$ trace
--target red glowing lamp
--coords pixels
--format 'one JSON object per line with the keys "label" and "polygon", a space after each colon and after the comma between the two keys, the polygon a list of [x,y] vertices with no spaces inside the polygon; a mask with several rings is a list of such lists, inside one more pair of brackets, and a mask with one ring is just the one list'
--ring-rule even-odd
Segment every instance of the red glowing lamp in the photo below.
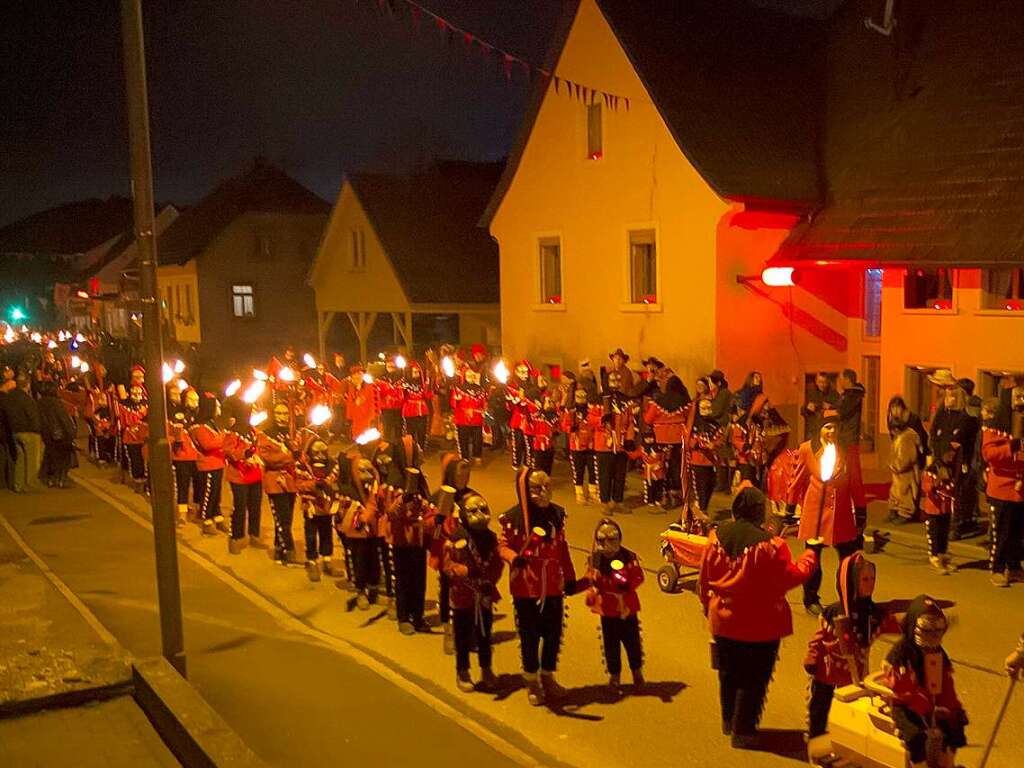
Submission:
{"label": "red glowing lamp", "polygon": [[1009,311],[1021,311],[1024,307],[1024,302],[1019,299],[1008,299],[1005,305],[1005,309]]}
{"label": "red glowing lamp", "polygon": [[657,303],[657,299],[656,295],[652,294],[647,294],[642,296],[641,303],[648,305],[652,305]]}
{"label": "red glowing lamp", "polygon": [[932,309],[937,310],[952,310],[952,299],[938,299],[933,302]]}
{"label": "red glowing lamp", "polygon": [[602,151],[598,150],[591,153],[588,157],[591,160],[598,160],[602,159],[603,155]]}
{"label": "red glowing lamp", "polygon": [[546,303],[551,304],[562,304],[562,299],[561,295],[554,295],[547,298]]}
{"label": "red glowing lamp", "polygon": [[764,285],[771,287],[790,287],[795,285],[797,280],[796,270],[792,267],[766,267],[761,274],[761,279]]}

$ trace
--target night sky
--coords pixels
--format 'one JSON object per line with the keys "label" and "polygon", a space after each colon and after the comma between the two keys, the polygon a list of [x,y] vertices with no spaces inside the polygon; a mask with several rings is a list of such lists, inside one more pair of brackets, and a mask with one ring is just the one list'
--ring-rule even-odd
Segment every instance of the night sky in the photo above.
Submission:
{"label": "night sky", "polygon": [[[521,76],[506,84],[493,61],[444,44],[427,22],[418,31],[408,17],[382,17],[375,0],[144,0],[156,196],[159,201],[193,203],[218,181],[239,172],[257,154],[275,162],[326,199],[333,201],[345,170],[396,170],[435,156],[488,160],[506,155],[517,132],[529,88]],[[0,0],[0,225],[64,201],[128,193],[128,157],[121,59],[119,3],[115,0]],[[421,0],[423,5],[494,44],[540,64],[564,0]],[[751,0],[761,4],[820,7],[835,5],[838,0]]]}

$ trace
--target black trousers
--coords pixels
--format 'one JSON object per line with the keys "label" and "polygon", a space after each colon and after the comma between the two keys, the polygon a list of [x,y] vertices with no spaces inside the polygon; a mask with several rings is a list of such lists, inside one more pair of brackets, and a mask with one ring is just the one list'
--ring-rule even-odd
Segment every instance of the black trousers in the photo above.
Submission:
{"label": "black trousers", "polygon": [[307,561],[315,562],[319,556],[331,557],[334,550],[332,516],[328,515],[309,514],[304,517],[304,536]]}
{"label": "black trousers", "polygon": [[231,483],[233,502],[233,507],[231,519],[231,534],[233,539],[243,539],[246,534],[246,522],[248,522],[248,535],[259,537],[260,526],[262,493],[262,483],[258,481],[253,483],[245,484]]}
{"label": "black trousers", "polygon": [[475,609],[453,609],[452,616],[457,671],[469,670],[471,649],[475,639],[480,669],[489,669],[492,665],[492,655],[491,632],[493,621],[493,611],[489,607],[480,609],[480,623],[477,625],[477,613]]}
{"label": "black trousers", "polygon": [[401,622],[410,622],[416,625],[422,624],[424,612],[426,585],[426,550],[419,546],[400,546],[393,549],[395,576],[397,621]]}
{"label": "black trousers", "polygon": [[512,465],[517,468],[528,465],[530,452],[529,445],[529,441],[522,429],[516,428],[512,430]]}
{"label": "black trousers", "polygon": [[644,502],[647,504],[655,504],[663,501],[665,496],[667,483],[665,479],[644,479]]}
{"label": "black trousers", "polygon": [[202,471],[198,472],[203,482],[203,494],[199,508],[200,520],[212,520],[221,515],[220,506],[222,491],[223,468],[211,471]]}
{"label": "black trousers", "polygon": [[989,501],[992,507],[992,543],[990,553],[990,567],[993,573],[1001,573],[1008,569],[1017,570],[1021,568],[1021,561],[1024,556],[1024,503],[1004,501],[990,498]]}
{"label": "black trousers", "polygon": [[358,592],[369,592],[375,595],[379,589],[380,575],[380,547],[381,539],[375,537],[361,538],[349,537],[348,541],[352,557],[352,580]]}
{"label": "black trousers", "polygon": [[425,414],[424,416],[410,416],[404,417],[405,425],[407,433],[412,436],[418,446],[422,450],[426,448],[428,418]]}
{"label": "black trousers", "polygon": [[393,547],[386,542],[382,537],[377,537],[378,541],[377,548],[385,593],[390,598],[395,597],[394,558],[394,552]]}
{"label": "black trousers", "polygon": [[715,479],[716,471],[714,466],[698,465],[692,465],[694,481],[696,486],[695,490],[696,496],[699,506],[702,511],[707,512],[715,489]]}
{"label": "black trousers", "polygon": [[438,603],[439,617],[441,624],[447,624],[451,617],[450,598],[450,582],[448,577],[443,571],[439,573],[439,584]]}
{"label": "black trousers", "polygon": [[[803,602],[805,606],[820,602],[820,589],[823,578],[823,573],[819,560],[815,570],[803,586]],[[841,565],[842,559],[851,555],[855,552],[862,549],[862,539],[859,537],[855,540],[834,545]],[[839,572],[837,566],[837,580]]]}
{"label": "black trousers", "polygon": [[606,503],[610,501],[622,502],[624,497],[628,458],[626,454],[621,452],[596,452],[597,471],[601,502]]}
{"label": "black trousers", "polygon": [[808,705],[808,735],[811,739],[827,732],[828,720],[834,693],[834,686],[812,679],[810,685],[810,693]]}
{"label": "black trousers", "polygon": [[458,425],[457,429],[458,447],[460,456],[465,459],[473,459],[482,457],[483,443],[483,430],[482,426],[476,426]]}
{"label": "black trousers", "polygon": [[[912,763],[924,763],[927,757],[927,735],[929,728],[923,718],[910,708],[902,705],[897,704],[892,706],[892,717],[901,739],[906,746]],[[944,747],[958,749],[966,745],[966,739],[963,725],[953,723],[943,719],[937,719],[935,724],[942,733],[942,742]]]}
{"label": "black trousers", "polygon": [[681,491],[682,444],[669,444],[659,446],[664,451],[667,456],[666,488],[670,491]]}
{"label": "black trousers", "polygon": [[524,672],[532,674],[541,670],[552,672],[556,671],[563,630],[563,599],[560,595],[546,598],[541,608],[536,598],[515,598],[513,602]]}
{"label": "black trousers", "polygon": [[977,478],[973,471],[961,476],[957,488],[957,501],[954,511],[953,525],[957,531],[963,532],[972,528],[976,520],[978,512],[978,497]]}
{"label": "black trousers", "polygon": [[583,450],[581,451],[570,451],[570,464],[573,476],[573,483],[577,486],[581,486],[587,483],[594,484],[597,482],[596,468],[594,462],[594,450]]}
{"label": "black trousers", "polygon": [[403,421],[400,409],[393,409],[389,408],[380,410],[381,418],[381,430],[384,440],[393,444],[398,444],[402,436]]}
{"label": "black trousers", "polygon": [[748,735],[756,732],[779,649],[779,641],[759,642],[742,641],[716,636],[715,640],[718,647],[719,668],[720,702],[723,722],[731,723],[733,734]]}
{"label": "black trousers", "polygon": [[283,492],[268,495],[275,524],[275,551],[280,559],[284,559],[287,552],[294,550],[295,546],[292,531],[292,526],[296,493]]}
{"label": "black trousers", "polygon": [[550,476],[553,470],[554,454],[554,445],[544,450],[532,450],[530,465],[533,468],[546,473]]}
{"label": "black trousers", "polygon": [[96,455],[98,460],[110,463],[115,462],[116,446],[116,438],[112,436],[96,436]]}
{"label": "black trousers", "polygon": [[630,670],[635,671],[641,669],[643,662],[642,644],[638,616],[634,614],[625,619],[612,617],[600,617],[601,628],[605,661],[608,673],[612,675],[619,675],[622,669],[621,650],[625,648]]}
{"label": "black trousers", "polygon": [[752,485],[760,489],[762,486],[762,473],[760,467],[746,463],[741,463],[736,466],[740,474],[741,480],[749,481]]}
{"label": "black trousers", "polygon": [[143,444],[126,444],[125,448],[128,464],[128,470],[131,476],[135,480],[141,480],[146,478],[146,465],[143,453]]}
{"label": "black trousers", "polygon": [[[188,504],[190,491],[193,487],[193,483],[197,472],[196,468],[195,461],[174,461],[173,464],[175,487],[176,503],[180,505],[184,505]],[[193,500],[201,499],[201,495],[193,494]]]}
{"label": "black trousers", "polygon": [[952,515],[948,514],[933,515],[929,514],[924,517],[930,556],[937,556],[947,554],[952,520]]}

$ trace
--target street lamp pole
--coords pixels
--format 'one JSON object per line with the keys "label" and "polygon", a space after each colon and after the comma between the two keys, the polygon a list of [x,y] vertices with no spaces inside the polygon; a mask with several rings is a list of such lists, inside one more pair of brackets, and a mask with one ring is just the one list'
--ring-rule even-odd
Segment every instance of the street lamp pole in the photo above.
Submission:
{"label": "street lamp pole", "polygon": [[121,0],[121,14],[130,148],[135,241],[138,250],[146,385],[149,396],[149,478],[151,498],[159,611],[163,654],[182,676],[186,676],[186,660],[184,647],[173,495],[172,471],[167,428],[160,307],[158,302],[154,199],[152,175],[142,13],[140,0]]}

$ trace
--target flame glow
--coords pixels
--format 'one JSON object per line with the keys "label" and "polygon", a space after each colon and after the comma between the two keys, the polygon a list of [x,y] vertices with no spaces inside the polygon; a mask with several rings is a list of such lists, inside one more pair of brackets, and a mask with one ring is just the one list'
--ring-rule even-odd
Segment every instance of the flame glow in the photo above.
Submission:
{"label": "flame glow", "polygon": [[47,344],[47,348],[52,350],[53,349],[57,348],[58,344],[55,341],[51,339]]}
{"label": "flame glow", "polygon": [[227,385],[225,389],[225,396],[229,398],[235,395],[241,388],[242,384],[240,380],[236,378]]}
{"label": "flame glow", "polygon": [[263,423],[267,420],[268,416],[267,411],[256,411],[251,414],[249,421],[251,427],[256,427]]}
{"label": "flame glow", "polygon": [[311,409],[309,416],[309,422],[315,426],[320,426],[326,423],[332,418],[332,413],[330,407],[324,404],[318,404]]}
{"label": "flame glow", "polygon": [[285,382],[292,382],[296,380],[296,375],[293,369],[289,367],[284,367],[279,371],[278,375],[278,379]]}
{"label": "flame glow", "polygon": [[367,384],[373,384],[374,380],[373,376],[369,373],[364,373],[362,377],[362,381]]}
{"label": "flame glow", "polygon": [[169,366],[166,362],[162,364],[162,379],[165,384],[170,382],[174,377],[174,372],[170,365]]}
{"label": "flame glow", "polygon": [[495,365],[493,369],[493,373],[496,380],[505,385],[508,381],[510,373],[507,365],[503,359],[500,359]]}
{"label": "flame glow", "polygon": [[243,401],[248,404],[255,403],[262,395],[266,388],[266,382],[262,380],[256,380],[246,389],[242,397]]}
{"label": "flame glow", "polygon": [[180,359],[176,359],[173,364],[173,370],[175,374],[179,375],[184,372],[186,367],[184,362]]}
{"label": "flame glow", "polygon": [[263,371],[258,369],[253,369],[252,374],[254,379],[261,381],[266,381],[268,378],[267,374]]}
{"label": "flame glow", "polygon": [[80,366],[80,372],[83,374],[87,373],[90,369],[89,364],[83,361]]}
{"label": "flame glow", "polygon": [[38,332],[32,332],[30,336],[31,341],[37,344],[41,344],[42,340],[42,335]]}
{"label": "flame glow", "polygon": [[828,482],[832,477],[835,470],[837,459],[837,453],[835,443],[827,443],[824,448],[821,459],[821,478],[823,482]]}
{"label": "flame glow", "polygon": [[455,376],[455,364],[451,357],[446,355],[442,358],[441,365],[443,373],[446,377],[451,378]]}
{"label": "flame glow", "polygon": [[395,366],[399,369],[405,369],[408,363],[405,357],[401,355],[397,355],[394,359]]}
{"label": "flame glow", "polygon": [[70,364],[72,368],[80,368],[82,362],[80,358],[76,355],[72,355],[70,360]]}
{"label": "flame glow", "polygon": [[185,391],[190,387],[187,381],[183,379],[179,379],[177,383],[177,387],[180,393]]}
{"label": "flame glow", "polygon": [[4,333],[4,341],[9,344],[14,342],[15,338],[15,333],[12,327],[8,326]]}
{"label": "flame glow", "polygon": [[305,353],[303,356],[303,361],[307,368],[311,369],[315,369],[317,366],[315,358],[309,353]]}
{"label": "flame glow", "polygon": [[381,435],[380,431],[376,428],[370,428],[358,436],[355,441],[359,445],[365,445],[380,439]]}
{"label": "flame glow", "polygon": [[78,332],[75,336],[75,341],[79,343],[80,344],[85,342],[86,340],[83,334],[79,333]]}

